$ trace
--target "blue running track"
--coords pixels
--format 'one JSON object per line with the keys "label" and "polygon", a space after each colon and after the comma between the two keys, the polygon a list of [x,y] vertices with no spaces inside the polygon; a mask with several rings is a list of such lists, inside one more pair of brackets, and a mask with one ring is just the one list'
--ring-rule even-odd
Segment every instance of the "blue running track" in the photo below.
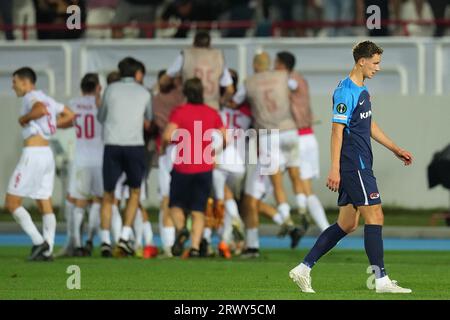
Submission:
{"label": "blue running track", "polygon": [[[450,250],[450,239],[415,239],[393,238],[384,238],[384,246],[385,250],[432,250],[445,251]],[[31,240],[24,234],[0,234],[0,246],[31,246]],[[289,248],[290,242],[289,238],[280,239],[273,236],[260,236],[260,244],[261,248]],[[364,245],[363,238],[355,237],[349,237],[341,240],[337,247],[341,249],[364,250]],[[299,244],[299,248],[303,249],[307,249],[312,247],[316,239],[315,237],[304,237]],[[56,245],[63,245],[65,241],[65,234],[56,234]],[[161,244],[159,236],[154,237],[155,244],[159,246]],[[213,238],[213,243],[217,244],[217,238]],[[99,244],[98,238],[95,243],[95,245]]]}

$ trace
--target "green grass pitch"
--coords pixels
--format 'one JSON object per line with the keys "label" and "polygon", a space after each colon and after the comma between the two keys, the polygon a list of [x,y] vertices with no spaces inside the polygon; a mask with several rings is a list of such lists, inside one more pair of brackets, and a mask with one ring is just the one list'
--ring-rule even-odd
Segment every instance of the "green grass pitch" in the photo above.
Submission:
{"label": "green grass pitch", "polygon": [[[191,299],[222,299],[226,300],[245,299],[383,299],[450,299],[450,252],[426,251],[387,251],[385,255],[386,267],[392,279],[399,280],[400,285],[412,288],[413,293],[408,295],[377,294],[365,286],[369,275],[365,272],[368,265],[366,254],[362,251],[335,250],[323,257],[312,272],[312,284],[317,294],[302,294],[297,287],[288,277],[288,271],[298,263],[299,259],[305,255],[305,251],[282,249],[263,250],[260,259],[245,260],[236,258],[228,262],[220,258],[189,260],[156,258],[151,260],[127,259],[103,259],[97,255],[91,258],[69,258],[57,259],[53,262],[25,262],[29,247],[0,247],[0,300],[7,299],[172,299],[176,300]],[[69,265],[78,265],[81,271],[81,290],[67,290],[66,283],[70,274],[66,273]]]}

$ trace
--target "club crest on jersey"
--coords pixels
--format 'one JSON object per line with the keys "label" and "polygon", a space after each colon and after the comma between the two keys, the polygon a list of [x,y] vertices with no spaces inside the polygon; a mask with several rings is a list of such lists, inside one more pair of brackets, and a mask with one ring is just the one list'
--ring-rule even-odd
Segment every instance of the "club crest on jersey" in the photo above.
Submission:
{"label": "club crest on jersey", "polygon": [[347,106],[345,104],[341,103],[337,105],[336,109],[338,113],[343,114],[347,111]]}
{"label": "club crest on jersey", "polygon": [[378,199],[380,197],[379,193],[372,193],[369,195],[370,199],[375,200],[373,199]]}

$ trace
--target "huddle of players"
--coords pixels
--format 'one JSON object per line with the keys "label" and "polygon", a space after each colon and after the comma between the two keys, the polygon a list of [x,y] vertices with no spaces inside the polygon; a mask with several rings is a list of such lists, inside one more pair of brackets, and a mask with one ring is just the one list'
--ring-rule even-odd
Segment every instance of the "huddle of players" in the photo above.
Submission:
{"label": "huddle of players", "polygon": [[[247,257],[259,256],[258,213],[262,212],[282,227],[280,235],[290,234],[292,248],[297,245],[307,226],[295,227],[290,216],[290,209],[283,187],[281,178],[284,170],[289,172],[300,214],[304,214],[307,208],[320,229],[324,230],[328,225],[322,206],[316,196],[312,193],[310,179],[319,176],[317,143],[312,130],[312,118],[306,81],[294,71],[295,57],[287,52],[278,52],[274,70],[270,70],[271,64],[269,55],[265,52],[255,55],[253,63],[255,74],[246,79],[243,85],[237,88],[238,76],[236,72],[226,68],[222,52],[210,47],[210,36],[200,31],[195,37],[193,47],[184,50],[168,70],[160,73],[158,83],[152,90],[153,123],[157,129],[156,148],[160,147],[162,133],[172,110],[183,103],[182,80],[199,77],[203,82],[205,103],[219,112],[226,127],[230,129],[238,129],[223,152],[219,153],[213,176],[214,193],[206,209],[206,224],[200,249],[201,256],[212,255],[211,236],[213,230],[217,230],[220,235],[219,253],[226,258],[231,258],[231,251]],[[103,147],[101,136],[102,128],[97,119],[101,88],[97,74],[86,74],[81,81],[82,96],[71,101],[68,110],[72,109],[75,114],[73,123],[77,135],[75,155],[71,169],[66,214],[68,240],[62,254],[80,256],[91,255],[93,237],[100,228],[100,201],[103,194],[102,169]],[[158,157],[159,189],[161,204],[159,216],[159,228],[165,256],[180,255],[172,249],[184,245],[186,239],[180,239],[169,212],[169,198],[170,174],[173,164],[175,146],[171,145]],[[14,187],[21,181],[23,163],[22,158],[11,179],[6,204],[15,218],[34,241],[30,260],[47,260],[51,258],[54,239],[53,223],[49,223],[53,231],[47,232],[44,225],[44,239],[36,235],[37,231],[29,226],[30,219],[23,212],[23,207],[14,203],[8,195],[28,196],[37,200],[45,219],[53,209],[41,205],[40,198],[30,192],[14,192]],[[259,158],[267,159],[264,163],[259,161],[255,169],[247,174],[241,205],[242,220],[235,196],[245,176],[245,136],[241,133],[251,127],[258,129],[279,129],[280,143],[277,150],[271,150],[270,136],[258,134]],[[139,206],[134,225],[134,251],[145,258],[155,257],[158,252],[153,243],[152,229],[145,208]],[[122,177],[116,187],[116,203],[113,207],[111,229],[114,239],[117,243],[121,227],[121,219],[118,203],[128,193],[124,184],[126,177]],[[87,242],[83,248],[81,241],[81,230],[83,215],[89,203]],[[43,130],[39,129],[40,114],[34,114],[30,124],[24,123],[25,127],[37,128],[35,134],[42,136]],[[50,99],[40,91],[37,99],[24,99],[24,110],[34,108],[33,102]],[[266,163],[279,163],[274,173],[269,176],[261,174]],[[264,198],[273,191],[277,204],[276,209],[264,203]],[[55,125],[48,120],[47,126],[44,137],[48,140],[55,130]],[[146,67],[141,63],[141,72],[134,78],[142,84]],[[108,78],[109,83],[120,78],[113,72]],[[61,107],[50,111],[54,120]],[[46,169],[54,175],[54,163]],[[145,188],[142,188],[141,201],[145,200]],[[46,189],[53,188],[53,183],[47,183]],[[30,92],[34,93],[35,77]],[[41,117],[50,119],[45,112]],[[51,179],[47,176],[41,184]],[[43,180],[36,176],[34,181]]]}
{"label": "huddle of players", "polygon": [[[258,212],[264,213],[281,227],[280,236],[290,235],[292,248],[296,247],[307,228],[307,223],[296,228],[291,218],[289,206],[282,182],[282,171],[288,171],[292,182],[298,208],[304,218],[307,208],[321,231],[329,226],[322,205],[312,191],[310,180],[319,174],[317,142],[312,131],[312,118],[307,83],[301,75],[294,71],[295,58],[290,52],[278,52],[275,64],[275,70],[271,70],[270,56],[265,52],[255,55],[253,63],[255,74],[246,79],[243,85],[237,88],[238,76],[236,72],[226,68],[222,52],[210,47],[209,34],[200,32],[195,37],[193,47],[183,51],[165,73],[159,75],[159,94],[154,96],[153,104],[154,120],[158,125],[159,133],[163,132],[169,113],[182,102],[181,87],[183,80],[197,76],[203,82],[205,103],[219,112],[226,128],[232,129],[227,147],[221,152],[217,152],[216,165],[213,174],[213,192],[205,209],[206,223],[200,248],[200,256],[212,256],[211,237],[213,230],[217,230],[221,240],[218,247],[219,254],[230,259],[232,251],[245,257],[259,257]],[[172,144],[159,158],[159,186],[161,198],[160,227],[164,253],[169,256],[182,254],[182,249],[190,234],[185,230],[175,230],[168,210],[170,178],[176,147]],[[258,134],[258,148],[259,160],[255,169],[247,173],[244,190],[240,190],[246,171],[246,130],[252,127],[256,129],[279,130],[280,145],[274,146],[270,145],[271,135]],[[276,208],[270,206],[263,201],[273,191],[277,204]],[[265,175],[263,166],[268,163],[277,165],[273,174]],[[240,207],[234,198],[242,193]],[[188,256],[190,251],[186,249],[183,256]]]}

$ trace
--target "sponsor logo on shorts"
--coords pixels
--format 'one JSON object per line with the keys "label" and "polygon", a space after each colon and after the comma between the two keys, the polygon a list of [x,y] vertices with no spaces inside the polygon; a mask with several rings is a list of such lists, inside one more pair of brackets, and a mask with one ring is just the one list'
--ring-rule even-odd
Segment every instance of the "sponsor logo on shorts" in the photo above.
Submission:
{"label": "sponsor logo on shorts", "polygon": [[372,193],[369,195],[370,199],[375,200],[373,199],[378,199],[380,197],[379,193]]}

